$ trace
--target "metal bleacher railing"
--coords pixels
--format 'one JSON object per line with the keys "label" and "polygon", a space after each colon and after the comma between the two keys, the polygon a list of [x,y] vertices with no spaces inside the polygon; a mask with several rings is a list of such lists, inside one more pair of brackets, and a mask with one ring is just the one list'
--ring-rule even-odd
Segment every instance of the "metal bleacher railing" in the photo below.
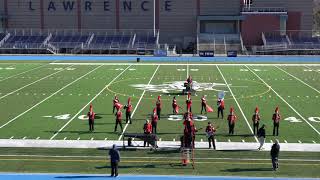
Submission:
{"label": "metal bleacher railing", "polygon": [[22,29],[11,29],[6,31],[6,33],[2,36],[9,35],[9,38],[0,38],[0,45],[0,49],[45,49],[53,53],[58,53],[62,51],[68,53],[77,53],[88,50],[120,50],[127,50],[125,51],[134,50],[153,50],[159,48],[159,31],[154,32],[154,30],[91,30],[89,29],[80,31],[71,29],[59,30],[48,29],[46,30]]}

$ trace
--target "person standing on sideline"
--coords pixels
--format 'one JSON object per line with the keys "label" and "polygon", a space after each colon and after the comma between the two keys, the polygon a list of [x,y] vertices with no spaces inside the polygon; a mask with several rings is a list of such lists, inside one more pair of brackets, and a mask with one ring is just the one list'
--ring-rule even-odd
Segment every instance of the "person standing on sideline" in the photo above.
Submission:
{"label": "person standing on sideline", "polygon": [[118,175],[118,167],[120,160],[120,154],[115,144],[114,143],[112,149],[109,150],[109,153],[111,165],[111,177],[117,177]]}
{"label": "person standing on sideline", "polygon": [[228,117],[227,121],[228,119],[229,131],[229,135],[233,135],[234,133],[235,121],[236,123],[237,117],[234,112],[234,108],[232,106],[230,109],[230,115],[229,113]]}
{"label": "person standing on sideline", "polygon": [[128,104],[124,106],[124,108],[126,111],[126,123],[130,122],[131,125],[132,123],[131,114],[133,106],[132,106],[131,102],[131,98],[129,96],[128,100]]}
{"label": "person standing on sideline", "polygon": [[265,142],[266,133],[265,130],[265,125],[262,125],[261,127],[257,132],[260,145],[258,149],[258,150],[262,150],[263,148],[263,146]]}
{"label": "person standing on sideline", "polygon": [[253,125],[254,136],[256,134],[256,130],[258,134],[259,126],[260,117],[259,112],[259,108],[257,107],[256,106],[255,113],[252,117]]}
{"label": "person standing on sideline", "polygon": [[274,121],[273,126],[273,136],[278,136],[279,134],[279,125],[281,118],[281,116],[279,112],[279,107],[276,107],[275,112],[272,117],[273,123]]}
{"label": "person standing on sideline", "polygon": [[201,113],[202,115],[204,109],[206,115],[207,111],[207,104],[206,97],[204,94],[201,99]]}
{"label": "person standing on sideline", "polygon": [[206,132],[209,144],[209,150],[211,147],[211,143],[212,145],[214,150],[216,149],[215,142],[215,137],[214,139],[216,131],[215,127],[210,123],[212,122],[208,122],[208,126],[206,128]]}
{"label": "person standing on sideline", "polygon": [[116,104],[119,103],[119,100],[117,96],[115,96],[113,100],[113,115],[116,108]]}
{"label": "person standing on sideline", "polygon": [[224,119],[224,112],[223,114],[224,110],[224,100],[220,98],[219,98],[217,102],[218,109],[217,107],[218,111],[217,110],[218,115],[217,117],[219,118],[219,117],[221,113],[221,119]]}
{"label": "person standing on sideline", "polygon": [[161,96],[158,96],[158,98],[156,102],[156,106],[157,114],[160,121],[160,118],[161,114],[160,116],[162,105]]}
{"label": "person standing on sideline", "polygon": [[271,153],[272,166],[274,171],[276,171],[279,167],[278,159],[280,150],[280,146],[278,141],[277,139],[273,145],[272,144],[270,155]]}
{"label": "person standing on sideline", "polygon": [[89,112],[87,113],[89,126],[89,130],[90,132],[94,131],[94,125],[95,113],[93,111],[93,107],[91,103],[90,105]]}

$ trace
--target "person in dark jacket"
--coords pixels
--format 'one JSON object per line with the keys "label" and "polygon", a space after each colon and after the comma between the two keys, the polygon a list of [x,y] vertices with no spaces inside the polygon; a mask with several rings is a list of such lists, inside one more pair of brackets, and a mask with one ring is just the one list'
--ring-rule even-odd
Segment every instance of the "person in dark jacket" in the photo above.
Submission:
{"label": "person in dark jacket", "polygon": [[278,161],[279,154],[280,150],[280,146],[278,141],[277,139],[273,145],[272,144],[270,155],[271,153],[271,157],[273,169],[275,171],[277,170],[279,166]]}
{"label": "person in dark jacket", "polygon": [[258,134],[258,138],[260,145],[258,149],[259,150],[261,150],[265,142],[266,133],[265,130],[265,125],[262,125],[259,129],[257,133]]}
{"label": "person in dark jacket", "polygon": [[109,153],[111,165],[111,177],[115,176],[116,178],[118,175],[118,165],[120,161],[120,154],[115,144],[114,144],[112,148],[112,149],[109,150]]}

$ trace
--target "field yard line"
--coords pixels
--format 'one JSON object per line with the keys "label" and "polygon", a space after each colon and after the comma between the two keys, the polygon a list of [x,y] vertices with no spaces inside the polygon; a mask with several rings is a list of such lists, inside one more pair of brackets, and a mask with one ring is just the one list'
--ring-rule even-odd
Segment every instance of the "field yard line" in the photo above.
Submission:
{"label": "field yard line", "polygon": [[8,77],[1,80],[0,81],[1,82],[14,77],[18,76],[22,74],[28,73],[29,72],[40,68],[46,66],[50,64],[44,64],[46,65],[42,65],[28,70],[14,75]]}
{"label": "field yard line", "polygon": [[[17,154],[18,155],[11,154],[7,155],[9,154],[1,155],[0,153],[0,157],[29,157],[48,158],[104,158],[105,160],[106,156],[98,156],[96,155],[92,156],[82,155],[84,156],[70,155],[37,155]],[[268,158],[222,158],[209,158],[211,157],[205,158],[199,158],[195,157],[195,159],[202,160],[226,160],[245,161],[270,161],[270,159]],[[162,156],[158,157],[154,156],[132,156],[134,157],[129,156],[127,157],[122,157],[120,158],[127,159],[155,159],[153,158],[162,159],[169,159],[173,160],[178,159],[178,160],[182,158],[180,157],[168,157]],[[305,159],[287,158],[283,158],[285,159],[280,159],[278,160],[285,161],[305,162],[320,162],[320,159]]]}
{"label": "field yard line", "polygon": [[318,135],[320,135],[320,132],[310,123],[294,108],[282,97],[268,84],[258,75],[247,66],[245,67],[248,69],[258,78],[268,87],[284,102],[285,103],[301,118],[316,132],[317,132]]}
{"label": "field yard line", "polygon": [[[97,65],[127,65],[146,66],[153,66],[158,65],[160,64],[162,66],[177,66],[188,65],[185,63],[138,63],[140,64],[134,63],[100,63],[96,62],[98,63],[49,63],[52,65],[90,65],[88,66]],[[276,63],[265,64],[261,64],[249,63],[245,64],[237,63],[231,64],[230,62],[229,64],[225,63],[187,63],[191,66],[210,66],[214,65],[225,66],[245,66],[243,65],[252,66],[274,66],[275,64]],[[283,64],[279,63],[278,66],[300,66],[298,67],[305,66],[316,66],[316,67],[320,66],[320,64]]]}
{"label": "field yard line", "polygon": [[[61,69],[63,70],[60,70],[44,77],[35,81],[24,86],[11,92],[6,94],[6,95],[0,97],[0,100],[14,93],[23,89],[36,83],[49,77],[61,72],[65,70],[66,69]],[[74,66],[73,64],[72,66],[68,66],[70,67]]]}
{"label": "field yard line", "polygon": [[295,76],[284,70],[279,67],[275,66],[277,68],[285,73],[290,76],[299,81],[305,85],[319,93],[320,93],[320,91],[306,83],[300,79]]}
{"label": "field yard line", "polygon": [[106,89],[125,72],[131,67],[131,65],[129,66],[120,73],[111,81],[97,94],[84,106],[74,115],[71,119],[56,132],[50,139],[51,140],[55,138],[61,131],[77,117],[87,106],[91,103]]}
{"label": "field yard line", "polygon": [[250,130],[256,141],[257,142],[259,142],[256,136],[255,136],[253,131],[243,111],[241,107],[233,93],[230,87],[223,74],[217,64],[216,66],[217,68],[222,77],[228,88],[230,92],[238,107],[248,126]]}
{"label": "field yard line", "polygon": [[[137,103],[131,115],[131,119],[132,118],[136,111],[146,91],[147,90],[144,90]],[[124,133],[129,124],[129,121],[128,121],[125,126],[118,140],[120,141],[121,140]],[[149,86],[151,82],[154,77],[160,66],[161,65],[158,65],[154,73],[150,79],[148,83]]]}
{"label": "field yard line", "polygon": [[68,87],[74,83],[78,81],[84,77],[91,73],[102,66],[98,66],[98,67],[92,70],[84,75],[80,77],[68,84],[63,87],[49,96],[44,99],[33,106],[27,110],[15,117],[6,123],[1,126],[0,125],[0,129],[6,126],[17,119],[18,118],[22,116],[33,109],[47,100],[53,96],[57,94],[64,89]]}
{"label": "field yard line", "polygon": [[315,70],[311,68],[306,65],[303,66],[314,71],[315,72],[320,74],[320,71],[315,71]]}

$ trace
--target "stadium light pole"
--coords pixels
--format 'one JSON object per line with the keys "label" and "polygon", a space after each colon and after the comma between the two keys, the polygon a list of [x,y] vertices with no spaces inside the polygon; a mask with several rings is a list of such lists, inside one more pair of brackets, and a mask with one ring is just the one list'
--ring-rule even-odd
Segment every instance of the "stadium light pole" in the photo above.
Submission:
{"label": "stadium light pole", "polygon": [[153,29],[154,33],[153,31],[154,35],[155,38],[156,35],[156,21],[155,23],[156,19],[156,16],[155,18],[156,14],[156,0],[154,0],[153,7]]}

